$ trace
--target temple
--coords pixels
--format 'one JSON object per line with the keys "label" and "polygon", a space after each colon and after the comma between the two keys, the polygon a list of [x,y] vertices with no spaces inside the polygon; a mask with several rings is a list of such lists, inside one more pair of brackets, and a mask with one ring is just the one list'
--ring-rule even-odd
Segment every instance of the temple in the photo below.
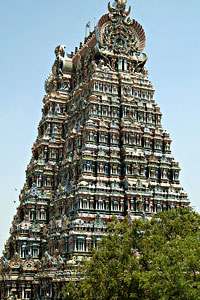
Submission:
{"label": "temple", "polygon": [[120,220],[127,216],[133,220],[137,218],[147,219],[158,212],[188,206],[190,202],[179,181],[180,166],[171,153],[171,138],[161,125],[162,114],[155,100],[155,91],[145,67],[147,55],[143,53],[145,45],[145,34],[141,25],[136,20],[129,18],[130,10],[126,5],[126,0],[115,0],[114,4],[108,4],[109,12],[101,17],[96,27],[74,51],[66,55],[64,46],[57,46],[52,71],[45,82],[46,93],[43,100],[42,117],[38,127],[38,135],[32,149],[32,156],[26,171],[26,181],[19,197],[20,201],[10,229],[10,235],[0,262],[0,299],[61,299],[60,292],[70,279],[78,280],[79,276],[76,267],[89,252],[90,247],[96,247],[99,239],[107,233],[106,225],[114,215]]}

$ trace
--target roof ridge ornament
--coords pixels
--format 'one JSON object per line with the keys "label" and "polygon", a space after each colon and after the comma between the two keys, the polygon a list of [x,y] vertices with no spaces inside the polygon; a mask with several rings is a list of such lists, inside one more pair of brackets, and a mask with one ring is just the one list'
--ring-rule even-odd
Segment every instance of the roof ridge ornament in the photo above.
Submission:
{"label": "roof ridge ornament", "polygon": [[110,0],[108,4],[108,9],[111,15],[120,15],[124,18],[126,18],[130,13],[131,9],[130,5],[128,9],[126,9],[126,6],[127,0],[115,0],[112,6],[110,3]]}

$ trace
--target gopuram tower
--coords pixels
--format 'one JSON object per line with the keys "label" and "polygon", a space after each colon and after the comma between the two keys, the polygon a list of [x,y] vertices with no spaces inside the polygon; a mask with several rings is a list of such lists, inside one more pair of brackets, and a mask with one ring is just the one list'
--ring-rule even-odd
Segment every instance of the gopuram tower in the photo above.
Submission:
{"label": "gopuram tower", "polygon": [[43,101],[42,117],[38,127],[38,135],[32,149],[32,157],[26,171],[26,181],[20,195],[20,203],[13,220],[9,238],[6,244],[3,256],[0,261],[0,299],[61,299],[60,292],[63,286],[72,278],[77,280],[78,276],[75,267],[89,251],[90,246],[96,247],[98,241],[106,232],[106,224],[114,216],[121,220],[128,215],[130,219],[141,218],[148,218],[160,211],[170,210],[189,205],[189,200],[179,181],[180,168],[178,163],[171,154],[171,140],[169,134],[161,126],[162,113],[154,98],[155,91],[146,71],[147,55],[143,53],[145,45],[145,34],[141,25],[129,17],[130,9],[126,7],[126,0],[116,0],[113,5],[108,4],[109,13],[102,16],[95,29],[76,50],[66,57],[63,45],[55,48],[55,61],[52,68],[52,72],[46,80],[45,85],[46,94]]}

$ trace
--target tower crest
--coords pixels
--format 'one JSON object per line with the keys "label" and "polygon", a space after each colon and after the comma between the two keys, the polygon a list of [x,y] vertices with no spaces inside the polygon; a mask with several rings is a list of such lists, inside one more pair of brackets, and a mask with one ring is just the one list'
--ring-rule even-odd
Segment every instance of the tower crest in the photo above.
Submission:
{"label": "tower crest", "polygon": [[108,6],[109,13],[105,15],[99,20],[98,25],[96,29],[96,39],[99,43],[100,51],[107,55],[109,53],[113,57],[117,55],[120,55],[125,57],[129,57],[129,60],[134,61],[134,67],[137,68],[138,64],[143,66],[147,60],[147,55],[140,56],[145,46],[145,34],[143,29],[141,25],[136,21],[128,17],[130,13],[131,7],[127,9],[126,5],[127,1],[125,0],[115,0],[112,6],[109,1]]}

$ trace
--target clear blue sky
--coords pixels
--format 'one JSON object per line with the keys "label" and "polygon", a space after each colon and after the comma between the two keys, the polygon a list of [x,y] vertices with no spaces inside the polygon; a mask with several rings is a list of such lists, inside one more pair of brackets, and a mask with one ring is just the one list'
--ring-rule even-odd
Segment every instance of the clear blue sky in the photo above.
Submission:
{"label": "clear blue sky", "polygon": [[[85,26],[90,19],[92,25],[95,17],[97,21],[107,10],[107,0],[11,0],[0,1],[0,36],[1,40],[0,55],[0,124],[1,132],[0,165],[0,251],[8,235],[8,231],[18,203],[18,194],[23,185],[25,178],[25,170],[31,156],[31,147],[37,135],[37,126],[41,117],[42,99],[44,95],[44,82],[51,69],[54,58],[54,47],[60,44],[65,44],[70,53],[84,38]],[[199,190],[200,180],[199,170],[200,166],[199,158],[200,148],[199,119],[200,111],[199,104],[200,94],[199,90],[200,78],[200,39],[199,35],[200,21],[200,0],[127,0],[132,7],[131,16],[141,23],[146,33],[147,43],[145,51],[149,58],[147,66],[149,70],[149,76],[156,90],[156,100],[163,113],[163,127],[170,132],[173,141],[172,150],[182,169],[181,180],[184,187],[188,192],[193,206],[200,212]]]}

